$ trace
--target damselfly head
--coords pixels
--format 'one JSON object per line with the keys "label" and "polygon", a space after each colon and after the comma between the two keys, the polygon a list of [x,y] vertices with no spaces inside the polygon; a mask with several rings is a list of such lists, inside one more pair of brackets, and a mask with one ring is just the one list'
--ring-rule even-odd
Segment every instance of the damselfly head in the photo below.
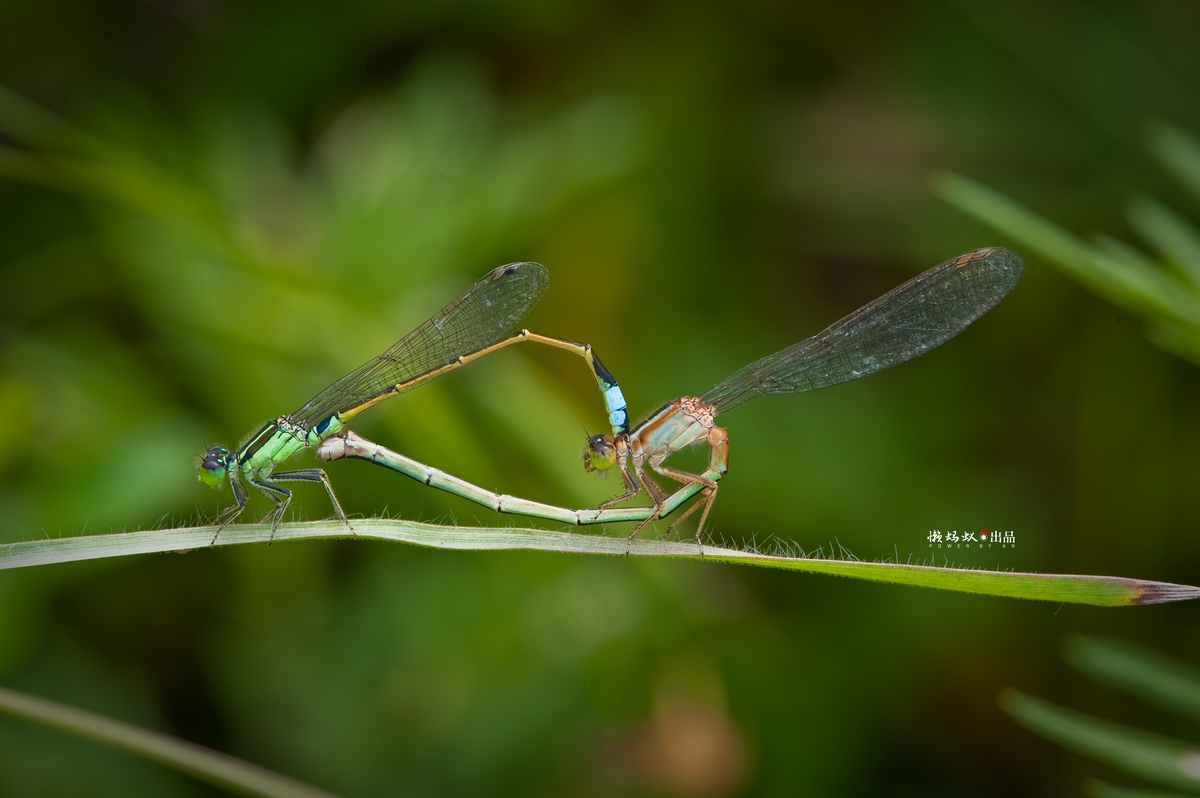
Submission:
{"label": "damselfly head", "polygon": [[586,472],[592,472],[596,471],[603,472],[613,467],[617,460],[617,451],[612,436],[607,434],[598,434],[589,438],[583,453],[583,464]]}
{"label": "damselfly head", "polygon": [[211,487],[215,487],[221,484],[226,476],[229,451],[222,446],[214,446],[209,448],[201,458],[198,469],[198,480]]}

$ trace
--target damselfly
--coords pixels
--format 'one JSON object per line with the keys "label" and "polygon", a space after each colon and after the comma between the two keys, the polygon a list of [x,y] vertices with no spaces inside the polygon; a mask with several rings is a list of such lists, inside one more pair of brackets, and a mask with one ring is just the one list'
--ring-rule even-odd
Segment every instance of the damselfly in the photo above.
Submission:
{"label": "damselfly", "polygon": [[525,330],[504,338],[530,310],[548,287],[549,275],[544,266],[528,261],[495,268],[442,310],[379,355],[330,385],[298,410],[267,423],[233,452],[221,446],[210,447],[200,460],[198,479],[209,486],[219,486],[228,475],[236,503],[222,511],[217,518],[219,525],[213,539],[244,510],[247,496],[241,478],[264,493],[276,505],[262,521],[272,521],[272,537],[291,499],[291,490],[278,483],[290,481],[323,483],[337,517],[350,526],[325,472],[318,467],[276,473],[276,467],[303,449],[313,447],[343,430],[351,419],[363,410],[500,348],[529,340],[574,352],[587,361],[603,394],[615,434],[621,434],[628,424],[620,389],[587,344],[539,335]]}
{"label": "damselfly", "polygon": [[[592,436],[584,453],[585,470],[602,471],[619,466],[626,492],[599,505],[602,510],[646,490],[658,511],[637,526],[630,538],[662,513],[667,493],[646,473],[646,467],[676,482],[702,486],[706,499],[691,506],[671,527],[677,526],[700,506],[704,507],[696,534],[698,540],[717,493],[717,482],[728,470],[729,443],[726,430],[713,424],[716,416],[761,395],[811,391],[866,376],[916,357],[949,340],[998,303],[1016,285],[1024,267],[1019,255],[1003,248],[984,248],[953,258],[918,275],[812,337],[748,365],[697,396],[686,396],[665,405],[629,431]],[[663,462],[677,451],[702,441],[710,446],[709,469],[703,476],[667,466]]]}

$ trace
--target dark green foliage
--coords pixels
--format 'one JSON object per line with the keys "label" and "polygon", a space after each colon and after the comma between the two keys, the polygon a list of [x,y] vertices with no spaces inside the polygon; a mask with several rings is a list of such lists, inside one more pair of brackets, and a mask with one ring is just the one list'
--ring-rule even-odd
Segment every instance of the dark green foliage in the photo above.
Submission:
{"label": "dark green foliage", "polygon": [[[1200,759],[1193,744],[1067,709],[1010,689],[1001,696],[1001,704],[1017,721],[1039,734],[1081,754],[1094,758],[1123,774],[1157,786],[1194,793],[1200,792]],[[1138,645],[1122,641],[1079,636],[1069,641],[1066,658],[1074,667],[1097,680],[1146,698],[1167,709],[1195,717],[1200,686],[1200,670]],[[1092,795],[1135,798],[1139,795],[1155,796],[1163,793],[1130,791],[1102,784],[1089,786]]]}
{"label": "dark green foliage", "polygon": [[[648,411],[816,331],[930,265],[981,245],[1021,249],[1027,274],[1010,297],[950,345],[902,368],[808,396],[765,399],[727,415],[732,465],[709,523],[734,542],[780,538],[806,549],[1056,573],[1099,573],[1194,584],[1200,510],[1200,383],[1194,366],[1145,340],[1140,317],[1061,278],[1046,259],[944,205],[926,186],[934,171],[963,173],[1076,235],[1131,240],[1124,209],[1156,257],[1187,258],[1179,231],[1197,227],[1196,203],[1144,145],[1151,122],[1200,132],[1197,7],[1185,2],[726,4],[481,3],[90,3],[58,0],[0,6],[0,420],[0,541],[175,524],[211,518],[230,498],[197,484],[193,456],[294,408],[430,314],[490,267],[522,259],[547,264],[553,284],[528,326],[592,343],[624,386],[633,411]],[[15,571],[0,575],[0,684],[198,741],[336,792],[358,795],[493,794],[1060,795],[1094,768],[1007,722],[992,698],[1006,684],[1147,729],[1143,703],[1118,716],[1091,706],[1105,691],[1060,697],[1066,677],[1051,648],[1068,629],[1132,637],[1187,661],[1200,661],[1200,630],[1193,607],[1068,608],[748,569],[529,554],[456,554],[375,543],[331,542],[247,547]],[[590,506],[617,489],[581,473],[582,429],[603,429],[602,406],[583,367],[568,354],[509,350],[362,415],[355,427],[376,441],[488,487],[561,504]],[[205,788],[128,757],[0,718],[0,794],[201,793]],[[328,469],[348,513],[489,524],[506,521],[359,462]],[[1013,529],[1014,549],[930,549],[930,529]],[[321,488],[298,491],[297,512],[327,517]]]}

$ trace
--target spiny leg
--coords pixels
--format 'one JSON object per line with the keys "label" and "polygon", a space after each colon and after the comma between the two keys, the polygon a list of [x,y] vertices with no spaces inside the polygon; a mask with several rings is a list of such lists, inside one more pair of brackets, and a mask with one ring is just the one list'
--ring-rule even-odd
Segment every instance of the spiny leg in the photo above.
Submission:
{"label": "spiny leg", "polygon": [[620,496],[611,498],[598,505],[597,509],[601,510],[634,497],[641,491],[641,485],[630,471],[626,463],[622,460],[619,464],[620,471],[625,487],[625,493]]}
{"label": "spiny leg", "polygon": [[[668,535],[674,533],[676,529],[692,515],[699,507],[704,506],[705,510],[702,516],[702,522],[706,516],[715,496],[715,492],[706,487],[703,491],[703,499],[695,502],[679,517],[672,522],[668,528]],[[697,538],[699,543],[700,533],[703,527],[703,523],[697,528]]]}
{"label": "spiny leg", "polygon": [[655,505],[655,512],[639,523],[633,532],[628,536],[627,555],[630,551],[632,542],[643,529],[652,522],[660,517],[662,509],[667,497],[661,486],[648,476],[640,466],[635,465],[636,476],[645,487]]}
{"label": "spiny leg", "polygon": [[219,524],[209,546],[214,545],[221,531],[230,523],[239,516],[246,506],[246,496],[244,490],[236,473],[231,471],[228,475],[235,500],[235,504],[220,512],[214,522]]}
{"label": "spiny leg", "polygon": [[[701,532],[709,511],[715,499],[718,487],[717,482],[704,476],[660,465],[652,464],[652,468],[658,473],[681,483],[698,483],[704,485],[708,496],[704,503],[705,509],[701,517],[701,521],[696,532],[697,543],[702,546]],[[695,509],[701,502],[697,502],[669,527],[668,534],[676,529]]]}
{"label": "spiny leg", "polygon": [[656,507],[661,510],[662,506],[666,499],[667,495],[661,486],[647,475],[641,467],[635,465],[635,472],[639,480],[645,487]]}
{"label": "spiny leg", "polygon": [[326,473],[323,469],[313,468],[311,469],[304,469],[272,474],[271,478],[273,482],[284,481],[296,481],[321,482],[326,489],[333,508],[337,516],[350,530],[356,538],[356,533],[340,505],[334,493],[331,482]]}
{"label": "spiny leg", "polygon": [[[723,428],[714,426],[709,429],[707,441],[710,446],[709,471],[720,475],[715,479],[720,479],[728,472],[729,458],[728,432]],[[698,544],[709,513],[714,502],[717,490],[716,480],[710,480],[712,484],[705,506],[698,525],[696,533]],[[686,514],[673,525],[677,525],[686,517]],[[689,508],[688,514],[695,508],[693,504],[693,508]]]}
{"label": "spiny leg", "polygon": [[271,530],[268,545],[272,543],[278,526],[291,499],[292,492],[286,488],[268,481],[257,479],[253,476],[247,476],[248,481],[260,490],[275,503],[276,507],[265,516],[260,523],[264,523],[271,519]]}
{"label": "spiny leg", "polygon": [[[684,483],[696,483],[705,485],[705,495],[704,508],[696,533],[697,542],[702,548],[701,535],[718,489],[717,480],[721,479],[728,471],[729,448],[727,430],[712,425],[707,432],[706,441],[710,445],[709,472],[718,475],[711,479],[662,466],[656,466],[656,471]],[[671,524],[668,530],[668,535],[685,521],[701,503],[697,501],[679,518]]]}
{"label": "spiny leg", "polygon": [[[715,500],[717,488],[713,487],[706,500],[696,532],[697,541],[701,546],[701,534],[706,522],[707,518]],[[672,526],[676,526],[685,519],[695,507],[699,505],[698,501],[693,507],[688,510],[683,517]]]}

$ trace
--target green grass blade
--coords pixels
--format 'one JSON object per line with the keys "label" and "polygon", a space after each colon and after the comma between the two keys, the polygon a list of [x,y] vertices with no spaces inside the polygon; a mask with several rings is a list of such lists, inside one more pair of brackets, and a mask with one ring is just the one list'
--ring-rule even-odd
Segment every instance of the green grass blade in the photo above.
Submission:
{"label": "green grass blade", "polygon": [[1125,262],[1130,268],[1137,269],[1152,270],[1158,268],[1156,262],[1140,250],[1118,239],[1100,233],[1093,238],[1095,247],[1102,252],[1118,261]]}
{"label": "green grass blade", "polygon": [[1118,258],[1092,247],[1063,229],[992,189],[953,173],[942,173],[933,180],[933,189],[942,199],[982,222],[1038,251],[1078,281],[1117,304],[1150,318],[1162,318],[1184,327],[1200,327],[1200,301],[1183,289],[1183,285],[1155,269],[1140,267],[1128,258]]}
{"label": "green grass blade", "polygon": [[1165,259],[1174,263],[1185,277],[1194,285],[1200,285],[1200,235],[1191,223],[1154,199],[1142,196],[1131,202],[1127,210],[1127,217],[1130,223],[1146,241]]}
{"label": "green grass blade", "polygon": [[235,255],[240,245],[219,210],[200,195],[149,168],[139,170],[123,166],[113,166],[103,162],[31,154],[9,148],[0,147],[0,176],[30,182],[87,197],[120,203],[147,216],[168,223],[205,241],[218,243]]}
{"label": "green grass blade", "polygon": [[110,155],[116,152],[114,148],[41,107],[3,85],[0,85],[0,131],[13,140],[44,151],[72,152],[76,154]]}
{"label": "green grass blade", "polygon": [[1156,651],[1130,642],[1086,636],[1076,636],[1067,641],[1064,656],[1071,665],[1099,682],[1125,690],[1159,706],[1200,719],[1200,668],[1170,658]]}
{"label": "green grass blade", "polygon": [[137,155],[93,136],[31,102],[0,84],[0,132],[30,147],[34,152],[5,147],[0,149],[0,175],[29,181],[81,194],[122,202],[152,217],[167,220],[187,220],[194,226],[220,240],[228,237],[220,214],[210,201]]}
{"label": "green grass blade", "polygon": [[1154,344],[1182,358],[1200,366],[1200,328],[1185,328],[1173,325],[1158,323],[1150,323],[1145,331],[1146,337]]}
{"label": "green grass blade", "polygon": [[1084,785],[1084,793],[1095,798],[1186,798],[1185,794],[1181,793],[1120,787],[1095,780],[1088,780]]}
{"label": "green grass blade", "polygon": [[0,711],[134,754],[191,775],[201,780],[243,795],[270,796],[277,798],[329,798],[331,794],[236,758],[159,733],[50,701],[0,687]]}
{"label": "green grass blade", "polygon": [[1200,792],[1200,750],[1182,742],[1069,710],[1013,690],[1002,693],[1000,701],[1002,708],[1027,728],[1073,751],[1093,758],[1124,772],[1173,789]]}
{"label": "green grass blade", "polygon": [[[1120,606],[1184,600],[1200,597],[1200,587],[1105,576],[1017,573],[884,562],[869,562],[762,553],[705,545],[702,552],[695,543],[663,540],[634,540],[631,545],[624,535],[613,537],[524,528],[480,528],[443,526],[402,520],[362,519],[354,522],[358,538],[396,541],[437,548],[463,550],[530,550],[582,554],[626,555],[743,564],[841,576],[891,584],[921,586],[982,595],[1107,606]],[[177,552],[208,548],[215,528],[207,526],[0,544],[0,569],[23,567],[158,552]],[[338,521],[281,524],[275,536],[276,541],[348,537],[349,531]],[[237,525],[222,530],[217,546],[269,541],[270,528],[262,525]]]}
{"label": "green grass blade", "polygon": [[1193,135],[1171,125],[1160,123],[1150,129],[1147,143],[1151,152],[1167,172],[1175,178],[1200,202],[1200,141]]}

